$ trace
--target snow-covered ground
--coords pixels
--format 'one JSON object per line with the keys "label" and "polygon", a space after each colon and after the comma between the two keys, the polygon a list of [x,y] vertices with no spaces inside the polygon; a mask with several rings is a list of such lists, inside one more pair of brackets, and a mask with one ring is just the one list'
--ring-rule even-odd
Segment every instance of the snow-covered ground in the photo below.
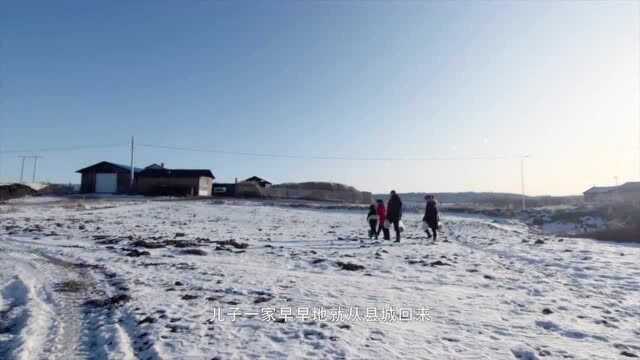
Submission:
{"label": "snow-covered ground", "polygon": [[522,223],[470,217],[444,217],[445,226],[441,241],[434,244],[423,238],[418,214],[406,215],[407,229],[401,244],[366,239],[365,213],[354,211],[291,208],[236,201],[152,201],[120,198],[37,202],[31,201],[0,205],[0,359],[137,359],[242,359],[246,358],[415,359],[613,359],[640,354],[640,248],[580,239],[556,238],[533,234]]}
{"label": "snow-covered ground", "polygon": [[607,227],[607,223],[605,219],[588,216],[583,217],[576,222],[551,221],[540,226],[539,227],[542,233],[549,235],[563,235],[567,236],[572,235],[580,235],[585,236],[585,234],[592,234],[593,232],[605,230]]}
{"label": "snow-covered ground", "polygon": [[[585,216],[554,217],[552,211],[563,208],[557,207],[553,209],[546,208],[536,209],[538,213],[534,216],[529,215],[521,216],[520,220],[535,228],[538,232],[546,235],[567,236],[586,236],[595,232],[606,230],[608,226],[607,220],[601,216],[583,215]],[[578,212],[575,208],[567,210],[569,214]]]}

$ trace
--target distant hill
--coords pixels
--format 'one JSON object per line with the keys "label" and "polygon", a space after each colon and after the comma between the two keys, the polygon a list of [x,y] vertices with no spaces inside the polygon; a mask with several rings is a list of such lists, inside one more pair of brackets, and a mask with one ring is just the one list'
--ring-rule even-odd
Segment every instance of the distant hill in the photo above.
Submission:
{"label": "distant hill", "polygon": [[[522,196],[518,194],[508,193],[472,192],[461,192],[459,193],[429,193],[435,196],[439,203],[443,206],[457,206],[462,205],[486,208],[517,209],[521,207],[522,200]],[[582,196],[526,196],[527,207],[535,208],[536,207],[579,204],[582,200]],[[407,209],[415,208],[420,209],[425,205],[424,197],[427,193],[405,193],[400,195]],[[388,194],[375,194],[373,198],[388,200]]]}

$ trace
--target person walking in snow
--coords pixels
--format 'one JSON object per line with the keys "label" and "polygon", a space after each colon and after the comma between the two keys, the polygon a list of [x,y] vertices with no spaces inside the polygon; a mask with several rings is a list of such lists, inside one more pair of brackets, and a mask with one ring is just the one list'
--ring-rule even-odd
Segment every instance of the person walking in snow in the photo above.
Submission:
{"label": "person walking in snow", "polygon": [[376,206],[372,204],[373,205],[370,205],[369,211],[367,215],[367,220],[369,224],[370,228],[369,231],[369,238],[370,240],[375,237],[376,240],[378,236],[377,228],[378,218]]}
{"label": "person walking in snow", "polygon": [[388,202],[387,208],[387,212],[386,217],[393,226],[394,230],[396,234],[396,238],[395,242],[400,242],[400,235],[401,231],[400,227],[400,223],[402,216],[402,202],[400,198],[394,190],[392,190],[390,198]]}
{"label": "person walking in snow", "polygon": [[[433,234],[434,242],[437,240],[437,232],[439,220],[439,214],[437,206],[437,203],[435,199],[432,195],[425,196],[426,203],[425,214],[423,218],[423,222],[425,222]],[[428,229],[426,230],[429,239],[431,236]]]}
{"label": "person walking in snow", "polygon": [[380,232],[383,232],[383,236],[384,240],[389,240],[390,238],[389,229],[384,227],[384,225],[386,218],[386,209],[383,200],[380,199],[376,200],[377,206],[378,223],[378,227],[376,235],[376,240],[380,234]]}

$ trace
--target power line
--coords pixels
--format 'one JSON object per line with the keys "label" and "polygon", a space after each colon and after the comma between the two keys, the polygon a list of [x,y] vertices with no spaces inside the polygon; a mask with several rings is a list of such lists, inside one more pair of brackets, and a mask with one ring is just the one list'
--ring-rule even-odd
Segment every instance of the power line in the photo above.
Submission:
{"label": "power line", "polygon": [[[489,155],[467,156],[442,156],[420,157],[399,157],[395,156],[385,157],[365,157],[333,155],[304,155],[277,153],[246,152],[177,146],[146,144],[136,144],[137,147],[182,151],[209,153],[213,153],[232,156],[291,159],[312,160],[364,161],[466,161],[517,160],[521,159],[522,155]],[[56,147],[36,149],[12,150],[0,151],[0,155],[7,154],[14,154],[75,151],[93,149],[115,148],[130,147],[130,143],[122,143],[118,144],[90,145],[83,145],[64,147]],[[552,159],[557,159],[560,155],[555,154]],[[618,152],[626,152],[624,148]],[[544,158],[538,155],[538,159]]]}
{"label": "power line", "polygon": [[36,149],[12,150],[0,151],[0,154],[8,154],[29,153],[52,152],[57,152],[84,150],[91,149],[112,148],[128,146],[128,144],[113,144],[109,145],[85,145],[79,146],[61,147],[57,147]]}
{"label": "power line", "polygon": [[[481,155],[459,156],[435,156],[427,157],[413,156],[401,157],[397,156],[381,157],[366,157],[335,155],[304,155],[277,153],[245,152],[180,146],[147,144],[136,144],[137,147],[142,147],[158,149],[195,152],[208,153],[214,153],[223,155],[252,157],[273,158],[313,160],[365,161],[481,161],[504,160],[520,160],[523,156],[519,154],[513,155]],[[591,158],[586,156],[582,152],[573,154],[565,152],[561,154],[556,153],[544,155],[545,154],[536,154],[535,159],[553,161],[561,159],[578,159]],[[599,149],[599,153],[627,153],[632,154],[637,151],[637,147],[624,147],[613,149],[608,147]]]}
{"label": "power line", "polygon": [[210,153],[216,153],[226,155],[254,157],[282,158],[293,159],[316,160],[333,160],[356,161],[454,161],[477,160],[499,160],[520,159],[522,156],[481,156],[459,157],[361,157],[339,156],[294,155],[288,154],[245,152],[230,151],[215,149],[209,149],[185,147],[144,144],[139,144],[136,146],[141,147],[161,149],[183,151]]}

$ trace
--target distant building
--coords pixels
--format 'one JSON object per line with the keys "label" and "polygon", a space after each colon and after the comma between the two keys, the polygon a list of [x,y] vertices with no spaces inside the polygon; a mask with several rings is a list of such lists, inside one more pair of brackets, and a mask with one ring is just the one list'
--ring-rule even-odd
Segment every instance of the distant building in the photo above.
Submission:
{"label": "distant building", "polygon": [[619,186],[603,187],[593,187],[583,193],[585,202],[594,203],[628,203],[638,205],[640,205],[640,182],[628,182]]}
{"label": "distant building", "polygon": [[611,186],[607,187],[600,187],[594,186],[583,193],[584,198],[585,202],[607,202],[610,200],[612,189],[613,191],[616,187]]}
{"label": "distant building", "polygon": [[622,185],[621,185],[615,189],[616,197],[618,200],[627,203],[631,203],[635,205],[640,205],[640,182],[628,182]]}
{"label": "distant building", "polygon": [[[81,182],[80,193],[119,194],[132,193],[135,189],[131,189],[131,168],[128,166],[104,161],[76,171],[81,174]],[[134,174],[140,173],[141,169],[134,168]]]}
{"label": "distant building", "polygon": [[151,167],[146,168],[138,173],[136,186],[139,193],[145,195],[192,196],[211,196],[212,192],[213,181],[215,177],[210,170],[202,169],[169,169],[152,165]]}
{"label": "distant building", "polygon": [[164,163],[161,163],[160,165],[153,163],[155,164],[148,165],[150,166],[145,167],[145,171],[147,169],[164,169]]}
{"label": "distant building", "polygon": [[80,193],[122,194],[135,193],[146,195],[200,196],[211,196],[214,177],[210,170],[198,169],[166,169],[163,164],[153,164],[143,169],[134,168],[134,186],[131,188],[131,170],[129,166],[104,161],[76,171],[82,175]]}
{"label": "distant building", "polygon": [[272,183],[264,179],[257,176],[254,176],[242,181],[245,182],[255,183],[262,187],[268,187],[272,185]]}

